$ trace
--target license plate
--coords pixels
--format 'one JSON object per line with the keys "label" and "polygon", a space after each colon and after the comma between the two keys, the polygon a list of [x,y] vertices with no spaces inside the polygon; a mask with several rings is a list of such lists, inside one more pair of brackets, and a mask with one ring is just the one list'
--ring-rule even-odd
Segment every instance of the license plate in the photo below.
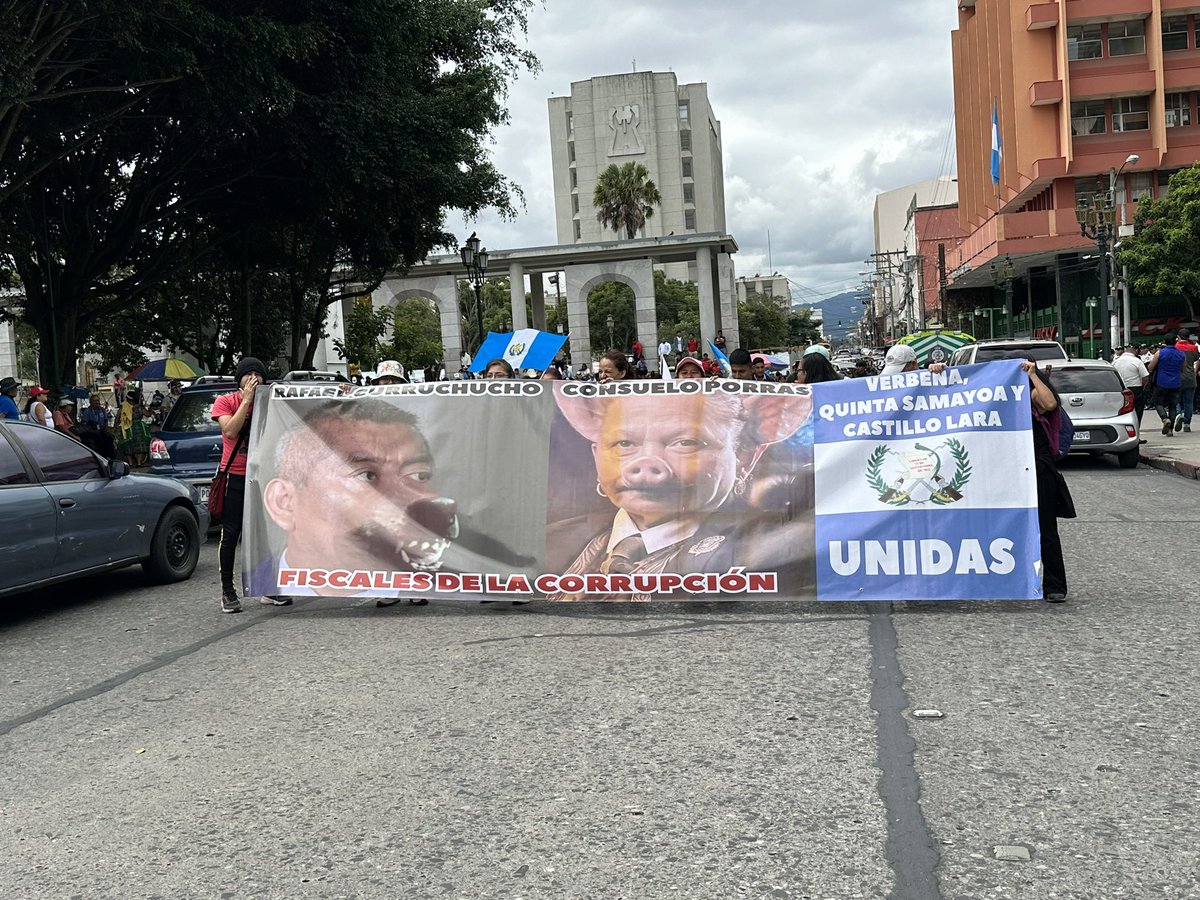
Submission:
{"label": "license plate", "polygon": [[1081,442],[1089,442],[1091,438],[1091,434],[1090,431],[1076,431],[1074,434],[1074,441]]}
{"label": "license plate", "polygon": [[198,486],[199,498],[201,503],[207,503],[209,497],[210,489],[210,485],[202,485]]}

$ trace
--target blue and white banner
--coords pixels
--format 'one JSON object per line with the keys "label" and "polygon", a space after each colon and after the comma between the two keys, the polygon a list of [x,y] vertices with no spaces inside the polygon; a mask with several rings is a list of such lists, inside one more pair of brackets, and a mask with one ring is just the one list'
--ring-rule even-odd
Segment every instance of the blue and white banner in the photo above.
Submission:
{"label": "blue and white banner", "polygon": [[567,339],[566,335],[559,335],[528,328],[510,333],[498,333],[490,332],[473,359],[469,372],[476,373],[483,372],[488,363],[499,358],[505,359],[515,370],[528,369],[543,370],[551,364]]}
{"label": "blue and white banner", "polygon": [[814,389],[817,598],[831,600],[1040,598],[1040,549],[1028,379],[1016,361],[948,369],[937,376],[923,370],[837,382],[828,390]]}
{"label": "blue and white banner", "polygon": [[1002,146],[998,118],[998,106],[994,99],[991,132],[991,148],[990,163],[991,179],[994,185],[1000,184],[1001,172]]}
{"label": "blue and white banner", "polygon": [[556,601],[1033,599],[1039,597],[1040,556],[1028,379],[1015,361],[931,372],[923,371],[810,385],[709,379],[633,379],[606,383],[528,379],[489,379],[378,386],[278,383],[260,389],[252,422],[243,535],[245,591],[251,595],[535,599]]}

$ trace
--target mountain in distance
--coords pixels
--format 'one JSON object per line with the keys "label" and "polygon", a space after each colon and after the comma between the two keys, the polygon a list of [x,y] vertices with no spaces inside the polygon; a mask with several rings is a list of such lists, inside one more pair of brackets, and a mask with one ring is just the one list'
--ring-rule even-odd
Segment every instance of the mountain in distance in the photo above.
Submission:
{"label": "mountain in distance", "polygon": [[793,309],[816,307],[822,311],[824,333],[833,343],[844,341],[849,334],[856,330],[865,312],[864,295],[857,291],[847,291],[828,298],[810,303],[793,303]]}

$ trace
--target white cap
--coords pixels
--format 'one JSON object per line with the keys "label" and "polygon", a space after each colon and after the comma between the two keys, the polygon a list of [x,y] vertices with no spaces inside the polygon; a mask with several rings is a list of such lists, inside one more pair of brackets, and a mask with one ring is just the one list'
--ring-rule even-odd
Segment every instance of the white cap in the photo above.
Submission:
{"label": "white cap", "polygon": [[898,344],[891,347],[886,354],[885,364],[881,374],[895,374],[904,370],[906,366],[917,361],[917,356],[912,347],[906,344]]}
{"label": "white cap", "polygon": [[378,365],[376,371],[376,377],[392,377],[404,379],[405,375],[405,370],[400,362],[393,360],[383,360]]}

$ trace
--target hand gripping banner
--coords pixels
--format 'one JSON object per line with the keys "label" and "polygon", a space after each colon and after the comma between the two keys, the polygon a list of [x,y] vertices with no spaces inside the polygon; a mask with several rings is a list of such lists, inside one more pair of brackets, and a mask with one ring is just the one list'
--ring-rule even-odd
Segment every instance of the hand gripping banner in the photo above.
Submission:
{"label": "hand gripping banner", "polygon": [[244,588],[249,595],[580,601],[996,599],[1040,598],[1040,562],[1028,380],[1014,361],[930,373],[920,371],[809,386],[721,380],[635,381],[610,383],[484,380],[372,387],[280,384],[260,388],[253,420],[244,529]]}

